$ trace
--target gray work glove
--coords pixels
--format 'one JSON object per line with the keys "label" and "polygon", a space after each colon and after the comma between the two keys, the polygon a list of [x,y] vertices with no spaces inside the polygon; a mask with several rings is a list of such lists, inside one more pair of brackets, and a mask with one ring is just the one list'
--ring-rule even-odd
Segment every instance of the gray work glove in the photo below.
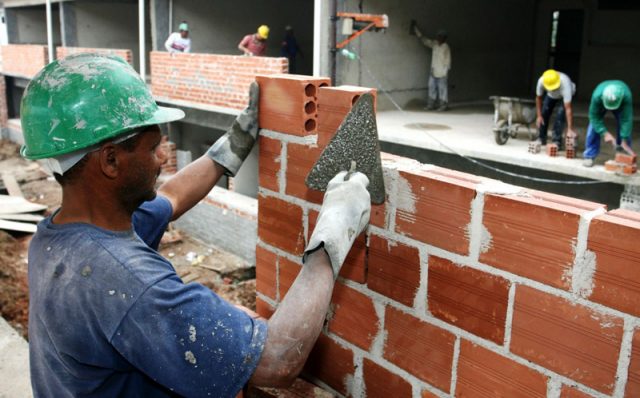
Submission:
{"label": "gray work glove", "polygon": [[235,176],[243,162],[250,152],[256,140],[258,132],[258,112],[259,88],[258,83],[254,82],[250,84],[249,98],[249,104],[237,117],[228,131],[210,147],[207,152],[207,156],[217,163],[224,167],[229,175]]}
{"label": "gray work glove", "polygon": [[[367,225],[370,217],[370,195],[366,188],[370,182],[364,174],[357,172],[350,173],[343,171],[336,175],[329,183],[323,201],[322,207],[315,227],[303,256],[304,263],[308,255],[319,248],[324,247],[330,259],[335,279],[337,277],[341,267],[354,241]],[[345,177],[349,174],[348,178],[345,182]]]}

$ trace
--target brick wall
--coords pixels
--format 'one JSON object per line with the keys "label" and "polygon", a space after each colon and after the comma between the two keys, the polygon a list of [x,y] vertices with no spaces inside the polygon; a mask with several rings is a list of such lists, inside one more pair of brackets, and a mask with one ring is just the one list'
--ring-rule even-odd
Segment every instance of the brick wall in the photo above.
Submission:
{"label": "brick wall", "polygon": [[[357,239],[336,284],[328,320],[306,366],[306,374],[321,385],[345,396],[394,397],[504,396],[509,397],[571,397],[640,396],[640,214],[622,210],[607,212],[604,205],[517,187],[383,153],[387,202],[372,207],[371,226]],[[260,159],[257,264],[257,311],[268,318],[282,299],[301,268],[300,258],[320,208],[322,194],[305,188],[304,178],[350,107],[359,90],[326,87],[318,89],[317,129],[304,135],[285,132],[297,129],[286,124],[260,134]],[[294,91],[289,98],[298,110],[307,98]],[[260,95],[268,97],[272,94],[263,88]],[[260,111],[268,111],[268,100]],[[331,129],[323,124],[332,119]],[[323,103],[330,93],[332,100]]]}
{"label": "brick wall", "polygon": [[114,55],[118,56],[122,58],[130,64],[133,65],[133,59],[132,50],[128,49],[95,48],[75,47],[56,47],[56,59],[60,59],[72,54],[83,53],[95,53],[107,55]]}
{"label": "brick wall", "polygon": [[2,73],[6,75],[10,75],[28,78],[32,77],[44,67],[48,62],[47,46],[41,45],[25,45],[12,44],[0,46],[2,54]]}
{"label": "brick wall", "polygon": [[288,69],[288,60],[283,58],[234,56],[226,55],[195,53],[183,53],[151,52],[151,85],[154,96],[160,99],[185,101],[193,103],[236,109],[245,109],[248,99],[248,87],[257,74],[266,74],[285,73]]}

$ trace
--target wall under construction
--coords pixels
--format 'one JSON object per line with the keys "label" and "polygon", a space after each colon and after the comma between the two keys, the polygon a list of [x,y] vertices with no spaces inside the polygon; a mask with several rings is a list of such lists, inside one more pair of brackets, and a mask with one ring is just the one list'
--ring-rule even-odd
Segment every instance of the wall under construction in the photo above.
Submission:
{"label": "wall under construction", "polygon": [[[571,397],[634,396],[640,394],[640,289],[637,260],[640,256],[640,215],[624,210],[607,211],[604,205],[521,188],[395,156],[383,155],[387,203],[373,206],[370,228],[356,240],[336,284],[328,320],[305,370],[311,378],[342,395],[378,397],[507,396]],[[323,193],[307,189],[303,180],[360,92],[370,91],[364,88],[319,87],[325,81],[309,77],[303,85],[283,77],[273,77],[261,85],[261,96],[279,95],[278,101],[265,101],[260,114],[297,111],[299,124],[282,123],[260,133],[260,158],[257,265],[258,312],[267,317],[274,311],[301,269],[301,256],[319,211]],[[304,104],[317,104],[317,128],[311,131],[305,128]],[[316,86],[317,94],[310,96],[303,92],[306,84]]]}

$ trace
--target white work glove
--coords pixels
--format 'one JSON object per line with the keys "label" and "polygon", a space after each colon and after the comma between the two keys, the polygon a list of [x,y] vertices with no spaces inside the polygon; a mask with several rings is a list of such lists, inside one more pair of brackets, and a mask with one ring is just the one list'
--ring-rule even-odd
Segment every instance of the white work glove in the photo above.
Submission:
{"label": "white work glove", "polygon": [[[366,188],[370,182],[364,174],[357,172],[349,173],[344,171],[337,174],[329,183],[323,200],[323,204],[315,227],[303,256],[304,263],[308,255],[319,248],[324,247],[330,259],[335,279],[338,276],[340,269],[354,241],[367,225],[370,217],[370,195]],[[346,174],[350,174],[349,178],[345,181]]]}
{"label": "white work glove", "polygon": [[244,160],[249,154],[256,140],[258,132],[258,112],[259,88],[258,83],[254,82],[250,84],[249,99],[249,104],[237,117],[228,131],[210,147],[206,155],[225,168],[230,176],[235,176],[242,164]]}

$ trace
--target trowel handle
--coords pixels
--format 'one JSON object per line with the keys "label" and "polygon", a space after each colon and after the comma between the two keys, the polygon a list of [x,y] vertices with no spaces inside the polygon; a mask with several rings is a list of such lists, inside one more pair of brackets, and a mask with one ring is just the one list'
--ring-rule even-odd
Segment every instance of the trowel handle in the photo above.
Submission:
{"label": "trowel handle", "polygon": [[356,172],[356,161],[352,160],[351,163],[351,165],[349,171],[345,174],[344,181],[348,181],[352,175]]}

